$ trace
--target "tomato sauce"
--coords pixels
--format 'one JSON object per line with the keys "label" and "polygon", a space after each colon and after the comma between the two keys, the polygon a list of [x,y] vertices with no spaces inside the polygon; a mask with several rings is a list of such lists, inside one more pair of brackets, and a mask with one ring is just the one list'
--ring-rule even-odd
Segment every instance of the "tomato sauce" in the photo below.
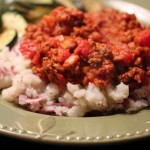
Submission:
{"label": "tomato sauce", "polygon": [[33,68],[32,66],[33,72],[39,76],[47,82],[51,81],[63,88],[66,84],[68,82],[85,86],[90,82],[94,83],[96,86],[103,87],[109,84],[116,85],[121,82],[128,84],[131,90],[139,87],[145,85],[148,80],[149,82],[150,72],[150,27],[142,26],[133,14],[129,14],[111,9],[105,8],[98,12],[85,12],[75,9],[62,7],[58,7],[49,14],[45,15],[37,24],[31,24],[27,27],[24,39],[20,47],[20,50],[25,57],[32,60]]}

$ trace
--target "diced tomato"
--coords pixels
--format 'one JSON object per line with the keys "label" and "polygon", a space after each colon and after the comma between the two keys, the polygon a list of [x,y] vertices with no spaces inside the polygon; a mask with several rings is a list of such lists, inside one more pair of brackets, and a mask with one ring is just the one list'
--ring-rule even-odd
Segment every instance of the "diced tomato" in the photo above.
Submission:
{"label": "diced tomato", "polygon": [[148,28],[144,30],[139,33],[139,36],[138,34],[136,38],[137,42],[141,45],[139,46],[145,46],[150,47],[150,28]]}
{"label": "diced tomato", "polygon": [[78,55],[82,55],[83,57],[87,58],[88,56],[92,51],[92,47],[88,41],[87,40],[83,40],[78,46],[75,50],[75,52],[74,53]]}
{"label": "diced tomato", "polygon": [[66,59],[67,60],[70,56],[70,53],[68,49],[65,49],[59,48],[58,51],[57,61],[60,63],[64,63]]}
{"label": "diced tomato", "polygon": [[20,46],[20,50],[24,57],[33,61],[31,62],[36,65],[37,64],[39,63],[40,59],[40,58],[39,44],[38,44],[35,42],[30,40],[26,40],[22,42]]}
{"label": "diced tomato", "polygon": [[46,40],[48,42],[50,46],[55,48],[59,47],[59,40],[57,38],[51,37]]}
{"label": "diced tomato", "polygon": [[122,58],[120,61],[120,64],[123,66],[130,66],[133,62],[134,58],[134,54],[127,51],[123,51],[121,52]]}
{"label": "diced tomato", "polygon": [[36,52],[32,60],[32,63],[36,65],[40,63],[39,60],[40,62],[40,51],[36,51]]}
{"label": "diced tomato", "polygon": [[114,57],[117,62],[122,66],[129,66],[133,64],[136,53],[125,44],[120,44],[122,45],[118,45],[112,48],[116,50],[113,50],[113,55],[116,57]]}
{"label": "diced tomato", "polygon": [[29,40],[25,40],[21,43],[20,48],[20,50],[24,57],[32,60],[35,55],[38,50],[39,52],[39,45],[34,42],[34,41]]}

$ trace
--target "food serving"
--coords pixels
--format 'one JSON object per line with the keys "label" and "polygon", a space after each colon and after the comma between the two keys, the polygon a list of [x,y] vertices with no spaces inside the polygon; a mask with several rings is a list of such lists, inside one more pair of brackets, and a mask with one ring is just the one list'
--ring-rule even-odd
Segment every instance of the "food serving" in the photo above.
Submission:
{"label": "food serving", "polygon": [[17,27],[12,29],[7,21],[7,15],[11,14],[5,13],[2,17],[3,25],[6,29],[1,34],[1,39],[8,39],[0,43],[1,47],[0,58],[0,85],[2,98],[6,100],[17,104],[29,110],[34,112],[62,116],[69,116],[76,117],[85,116],[108,115],[116,113],[128,113],[147,108],[150,104],[150,27],[142,25],[137,19],[135,15],[108,8],[103,8],[102,10],[94,12],[86,12],[73,8],[68,8],[61,6],[52,10],[49,14],[45,15],[38,22],[27,25],[24,19],[19,16],[16,18],[21,18],[20,25],[26,27],[25,31]]}

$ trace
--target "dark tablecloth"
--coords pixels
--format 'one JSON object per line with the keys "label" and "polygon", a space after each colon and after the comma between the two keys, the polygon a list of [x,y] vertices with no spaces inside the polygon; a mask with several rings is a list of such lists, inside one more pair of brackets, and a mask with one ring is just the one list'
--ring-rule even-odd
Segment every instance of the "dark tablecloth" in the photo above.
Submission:
{"label": "dark tablecloth", "polygon": [[[8,148],[16,148],[14,147],[21,148],[29,148],[34,147],[34,149],[37,148],[43,148],[41,149],[50,148],[52,149],[57,148],[68,148],[77,147],[75,146],[81,147],[81,146],[82,145],[62,145],[56,144],[58,145],[47,143],[37,143],[32,141],[28,141],[14,138],[2,135],[0,135],[0,144],[1,146],[4,145],[6,150]],[[150,142],[150,138],[144,138],[146,139],[142,139],[130,142],[119,143],[103,145],[92,145],[92,149],[95,148],[99,147],[100,148],[108,148],[106,149],[112,148],[110,149],[115,148],[115,150],[122,148],[124,149],[127,148],[144,147],[143,148],[147,146],[149,147]],[[85,145],[83,146],[82,147],[86,148],[90,147],[90,145],[87,146]]]}

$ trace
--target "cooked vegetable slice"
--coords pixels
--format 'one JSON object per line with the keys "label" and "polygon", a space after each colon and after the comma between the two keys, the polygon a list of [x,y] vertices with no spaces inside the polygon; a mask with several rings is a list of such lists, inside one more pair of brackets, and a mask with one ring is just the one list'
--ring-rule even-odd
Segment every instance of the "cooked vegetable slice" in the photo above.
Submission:
{"label": "cooked vegetable slice", "polygon": [[14,3],[24,7],[29,7],[29,3],[30,5],[30,7],[43,6],[48,6],[50,8],[54,8],[58,6],[63,5],[67,7],[71,7],[81,9],[79,8],[84,8],[81,6],[83,6],[81,1],[79,0],[64,0],[66,1],[58,0],[16,0]]}
{"label": "cooked vegetable slice", "polygon": [[5,12],[2,16],[3,28],[6,29],[15,29],[18,33],[22,35],[24,32],[27,25],[27,23],[23,16],[14,12]]}
{"label": "cooked vegetable slice", "polygon": [[4,3],[5,9],[5,11],[14,11],[18,13],[24,17],[28,22],[36,22],[45,14],[49,13],[52,9],[57,7],[58,6],[63,6],[61,5],[68,7],[76,8],[82,10],[86,10],[83,8],[85,8],[81,0],[64,0],[66,1],[58,0],[16,0],[11,2],[7,1]]}
{"label": "cooked vegetable slice", "polygon": [[[92,1],[92,5],[91,2],[90,4],[88,0],[79,0],[80,2],[80,4],[81,2],[83,7],[84,5],[84,9],[87,11],[98,11],[102,9],[102,2],[100,0],[96,0]],[[78,0],[75,0],[76,1]],[[74,0],[73,0],[73,1],[74,1]]]}
{"label": "cooked vegetable slice", "polygon": [[2,15],[0,13],[0,33],[2,30]]}
{"label": "cooked vegetable slice", "polygon": [[17,34],[16,30],[11,29],[7,29],[9,30],[6,30],[0,34],[0,50],[5,46],[7,46],[11,48],[13,46],[17,39]]}

